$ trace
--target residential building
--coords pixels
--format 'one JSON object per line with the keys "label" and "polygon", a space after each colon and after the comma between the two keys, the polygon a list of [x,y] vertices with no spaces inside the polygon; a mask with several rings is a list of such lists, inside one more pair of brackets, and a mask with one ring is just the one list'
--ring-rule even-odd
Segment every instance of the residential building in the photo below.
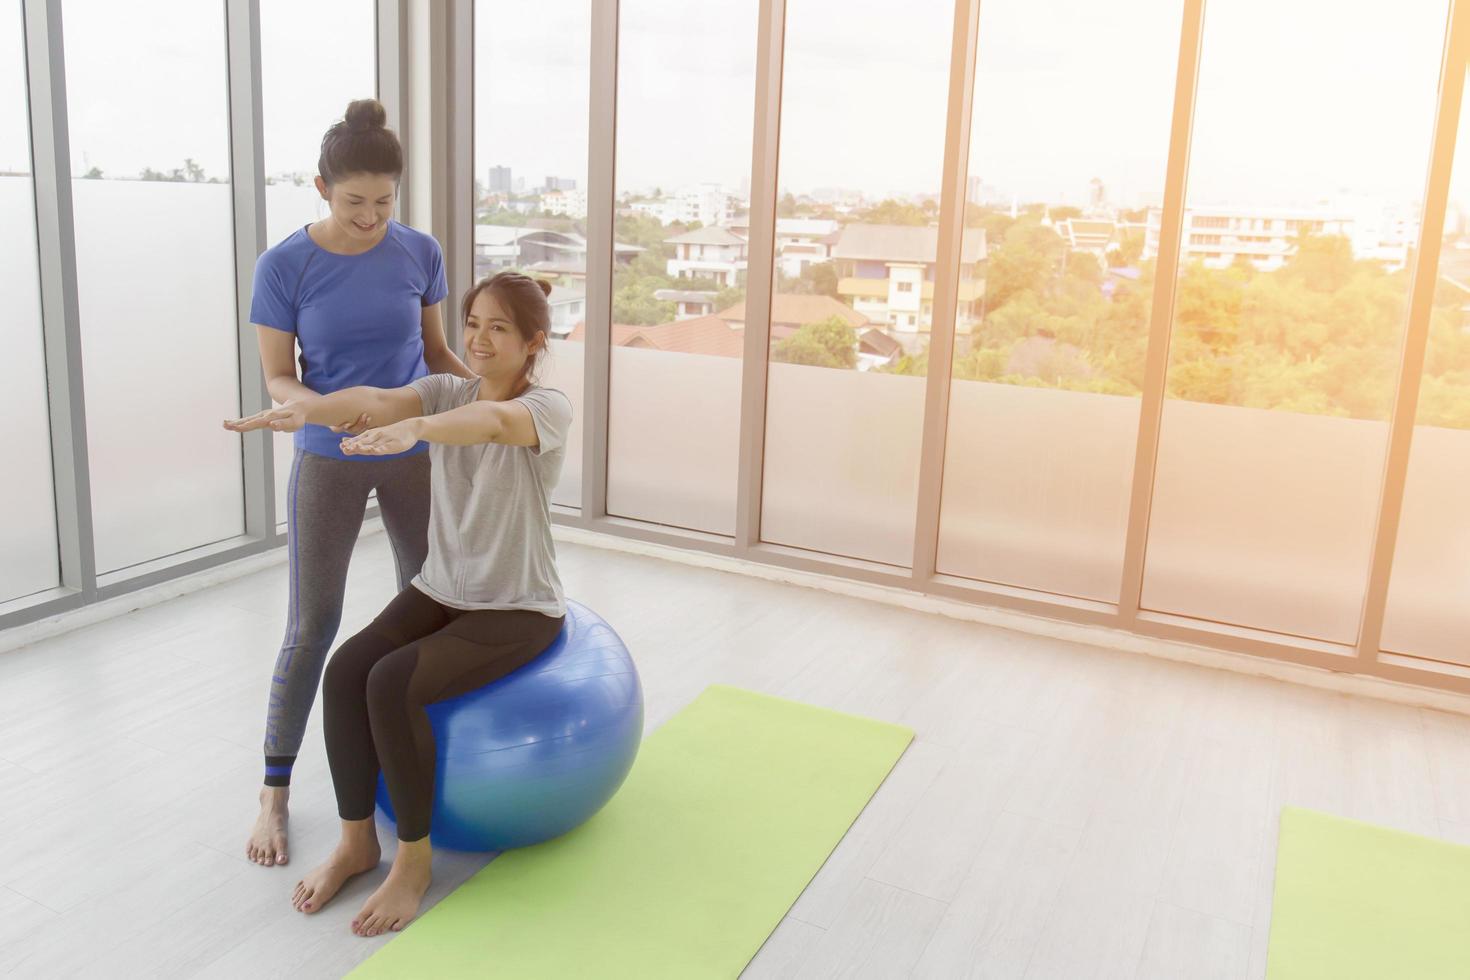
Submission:
{"label": "residential building", "polygon": [[697,229],[665,240],[674,250],[674,257],[667,261],[667,275],[677,278],[713,278],[726,287],[737,286],[742,280],[747,267],[748,249],[746,240],[724,227],[712,226]]}
{"label": "residential building", "polygon": [[541,208],[548,213],[576,218],[585,218],[587,214],[587,198],[585,190],[573,189],[552,190],[545,193],[540,198]]}
{"label": "residential building", "polygon": [[[842,227],[832,251],[837,267],[839,295],[857,311],[875,324],[887,326],[892,333],[915,335],[927,333],[931,329],[938,240],[938,227],[852,223]],[[957,330],[967,334],[979,315],[984,286],[982,267],[986,254],[986,240],[982,229],[969,229],[963,237],[958,287]]]}
{"label": "residential building", "polygon": [[[475,276],[479,278],[507,268],[529,269],[547,275],[564,275],[585,280],[587,242],[585,237],[576,232],[526,226],[476,224],[475,229]],[[614,251],[617,264],[625,265],[646,249],[623,243],[615,243]]]}
{"label": "residential building", "polygon": [[716,293],[710,291],[667,289],[660,289],[654,291],[654,299],[665,302],[674,302],[676,309],[675,320],[686,320],[709,315],[714,312]]}
{"label": "residential building", "polygon": [[[1351,216],[1337,209],[1275,207],[1200,206],[1185,209],[1181,255],[1182,261],[1199,260],[1209,268],[1224,268],[1241,258],[1263,271],[1280,268],[1295,249],[1295,241],[1301,233],[1352,236],[1353,224]],[[1162,208],[1150,208],[1143,258],[1157,256],[1162,220]]]}
{"label": "residential building", "polygon": [[[783,274],[790,278],[799,278],[810,265],[831,260],[831,250],[841,224],[834,219],[812,218],[791,218],[783,217],[776,220],[776,249],[778,266]],[[729,230],[744,238],[749,239],[749,214],[741,214],[732,218],[728,224]]]}

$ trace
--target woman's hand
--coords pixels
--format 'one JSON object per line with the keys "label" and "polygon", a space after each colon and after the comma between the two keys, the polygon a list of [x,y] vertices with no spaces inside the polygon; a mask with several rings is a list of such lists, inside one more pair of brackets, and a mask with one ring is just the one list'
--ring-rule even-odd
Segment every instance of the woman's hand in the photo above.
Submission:
{"label": "woman's hand", "polygon": [[342,451],[348,455],[390,455],[404,452],[412,448],[419,440],[418,419],[408,419],[384,427],[370,429],[360,435],[342,440],[341,445]]}
{"label": "woman's hand", "polygon": [[306,410],[299,402],[290,402],[280,407],[268,409],[245,418],[223,421],[223,427],[230,431],[242,433],[267,428],[281,432],[293,432],[302,428],[306,423]]}
{"label": "woman's hand", "polygon": [[345,423],[329,426],[330,430],[335,433],[346,433],[350,435],[358,435],[371,428],[372,420],[368,414],[364,413],[351,423]]}

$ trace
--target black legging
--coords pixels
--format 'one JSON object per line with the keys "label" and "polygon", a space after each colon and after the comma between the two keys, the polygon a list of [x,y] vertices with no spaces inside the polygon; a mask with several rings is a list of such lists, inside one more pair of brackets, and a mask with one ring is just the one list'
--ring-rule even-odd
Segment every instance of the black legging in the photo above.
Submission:
{"label": "black legging", "polygon": [[462,610],[446,607],[409,585],[365,628],[337,649],[326,668],[323,689],[326,749],[342,820],[371,818],[380,764],[395,813],[400,841],[417,841],[429,833],[435,774],[435,743],[425,706],[479,688],[525,665],[552,644],[564,621],[530,610]]}

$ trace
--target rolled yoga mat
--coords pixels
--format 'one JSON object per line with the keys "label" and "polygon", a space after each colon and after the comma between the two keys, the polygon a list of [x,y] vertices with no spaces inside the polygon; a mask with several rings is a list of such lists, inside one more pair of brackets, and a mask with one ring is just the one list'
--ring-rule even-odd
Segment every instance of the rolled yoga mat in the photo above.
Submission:
{"label": "rolled yoga mat", "polygon": [[1267,969],[1267,980],[1464,980],[1470,976],[1470,848],[1295,807],[1287,807],[1281,817]]}
{"label": "rolled yoga mat", "polygon": [[712,685],[645,740],[628,778],[608,805],[579,828],[549,842],[504,852],[358,967],[353,978],[640,978],[732,978],[738,976],[822,865],[912,740],[910,729],[723,685]]}

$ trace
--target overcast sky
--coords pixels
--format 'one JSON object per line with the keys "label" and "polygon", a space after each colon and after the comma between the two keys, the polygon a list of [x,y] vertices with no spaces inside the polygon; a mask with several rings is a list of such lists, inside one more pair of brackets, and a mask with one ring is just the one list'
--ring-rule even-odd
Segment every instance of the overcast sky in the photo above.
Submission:
{"label": "overcast sky", "polygon": [[[1392,5],[1313,0],[1210,0],[1190,175],[1190,200],[1303,203],[1343,189],[1412,202],[1422,190],[1447,0],[1400,0]],[[969,173],[1020,199],[1081,200],[1094,175],[1123,203],[1162,188],[1182,0],[984,0]],[[871,194],[937,192],[942,165],[952,0],[789,0],[780,182],[784,191],[844,186]],[[73,166],[132,176],[145,167],[167,170],[192,157],[213,175],[228,172],[223,3],[200,0],[63,0]],[[735,189],[749,174],[757,0],[621,0],[619,189],[715,180]],[[589,0],[477,0],[475,170],[483,181],[491,164],[505,164],[535,187],[551,174],[586,182]],[[262,0],[267,171],[314,170],[321,134],[352,99],[374,87],[373,0]],[[26,159],[20,1],[0,0],[0,169],[24,167]],[[1457,168],[1456,199],[1470,200],[1462,189],[1470,165]]]}

